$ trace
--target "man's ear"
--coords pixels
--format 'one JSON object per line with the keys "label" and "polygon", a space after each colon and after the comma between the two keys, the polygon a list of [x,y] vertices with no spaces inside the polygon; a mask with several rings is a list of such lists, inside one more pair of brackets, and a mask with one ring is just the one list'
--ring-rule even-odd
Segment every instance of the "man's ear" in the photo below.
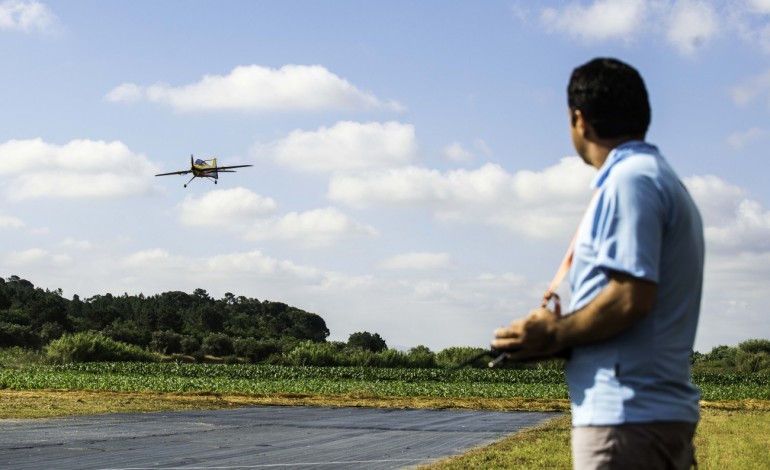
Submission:
{"label": "man's ear", "polygon": [[586,121],[583,115],[581,110],[577,109],[572,111],[573,115],[572,117],[573,127],[575,127],[580,136],[584,138],[590,138],[594,133],[591,124]]}

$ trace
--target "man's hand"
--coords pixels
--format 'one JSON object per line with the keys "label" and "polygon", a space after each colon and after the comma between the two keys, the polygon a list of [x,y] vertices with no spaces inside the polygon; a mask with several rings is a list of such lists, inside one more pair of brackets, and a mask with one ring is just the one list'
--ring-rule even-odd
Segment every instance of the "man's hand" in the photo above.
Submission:
{"label": "man's hand", "polygon": [[505,352],[507,360],[522,361],[546,359],[570,348],[599,342],[615,336],[636,324],[648,315],[652,309],[657,295],[657,285],[650,281],[633,277],[627,274],[611,271],[609,275],[609,282],[592,301],[579,310],[561,318],[544,308],[533,310],[526,318],[514,320],[508,328],[501,328],[495,331],[495,338],[491,344],[494,349]]}
{"label": "man's hand", "polygon": [[506,353],[506,359],[513,361],[523,361],[549,358],[563,349],[556,341],[556,325],[558,318],[554,313],[544,308],[532,310],[527,317],[513,321],[509,327],[495,330],[495,337],[491,344],[493,348]]}

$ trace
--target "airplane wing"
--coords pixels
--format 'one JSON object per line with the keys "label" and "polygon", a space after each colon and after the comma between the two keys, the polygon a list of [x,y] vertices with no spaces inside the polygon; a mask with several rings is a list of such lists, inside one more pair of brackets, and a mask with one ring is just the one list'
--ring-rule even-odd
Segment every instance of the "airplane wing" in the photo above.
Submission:
{"label": "airplane wing", "polygon": [[219,166],[214,168],[218,171],[226,171],[231,170],[237,168],[251,167],[254,165],[236,165],[234,166]]}
{"label": "airplane wing", "polygon": [[188,174],[192,172],[192,170],[184,170],[180,171],[166,173],[156,174],[155,176],[177,175],[181,175]]}

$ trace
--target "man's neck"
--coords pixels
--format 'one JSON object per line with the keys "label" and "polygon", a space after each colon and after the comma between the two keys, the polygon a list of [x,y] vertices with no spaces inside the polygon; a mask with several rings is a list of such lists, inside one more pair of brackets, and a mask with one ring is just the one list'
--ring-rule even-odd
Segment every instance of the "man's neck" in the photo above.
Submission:
{"label": "man's neck", "polygon": [[599,138],[592,140],[589,145],[588,161],[591,165],[598,169],[602,167],[602,166],[613,149],[627,142],[633,141],[644,140],[645,135],[636,135],[609,139]]}

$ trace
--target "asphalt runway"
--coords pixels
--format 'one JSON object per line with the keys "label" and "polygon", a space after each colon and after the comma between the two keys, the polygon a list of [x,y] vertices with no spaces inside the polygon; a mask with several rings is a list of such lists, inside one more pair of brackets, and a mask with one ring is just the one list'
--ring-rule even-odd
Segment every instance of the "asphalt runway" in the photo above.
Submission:
{"label": "asphalt runway", "polygon": [[458,411],[452,410],[400,410],[394,409],[259,406],[225,410],[93,415],[31,420],[0,420],[0,468],[17,470],[154,469],[254,469],[267,468],[290,469],[396,469],[411,468],[490,443],[524,428],[539,425],[560,415],[559,413]]}

